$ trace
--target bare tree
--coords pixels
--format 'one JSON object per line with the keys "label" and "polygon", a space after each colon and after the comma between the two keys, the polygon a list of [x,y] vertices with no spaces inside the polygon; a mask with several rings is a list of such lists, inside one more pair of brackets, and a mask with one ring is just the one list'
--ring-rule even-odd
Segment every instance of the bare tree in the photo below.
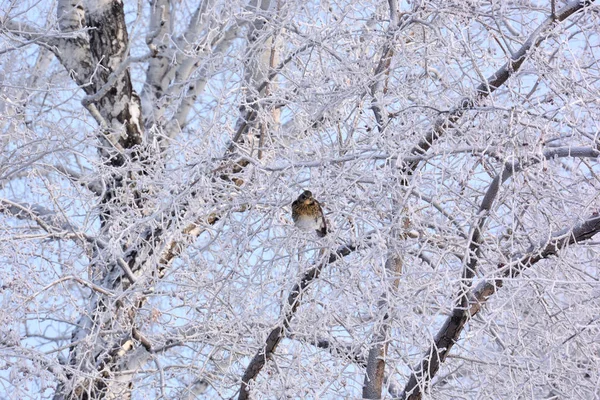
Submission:
{"label": "bare tree", "polygon": [[[220,1],[158,0],[147,2],[60,0],[54,2],[32,1],[3,3],[0,29],[0,255],[3,267],[0,271],[0,395],[14,399],[271,398],[593,398],[599,396],[600,250],[594,236],[600,231],[599,50],[598,10],[593,0],[543,3],[474,1],[292,2],[281,0]],[[323,238],[296,229],[290,221],[290,202],[309,188],[323,205],[330,233]]]}

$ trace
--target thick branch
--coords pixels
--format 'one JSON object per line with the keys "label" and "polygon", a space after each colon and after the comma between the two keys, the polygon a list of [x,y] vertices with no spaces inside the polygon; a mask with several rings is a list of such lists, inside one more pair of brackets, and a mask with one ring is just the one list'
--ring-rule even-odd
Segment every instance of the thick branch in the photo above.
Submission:
{"label": "thick branch", "polygon": [[[125,68],[129,51],[129,39],[125,19],[124,6],[122,2],[112,1],[98,3],[94,9],[86,9],[86,23],[89,28],[89,46],[93,61],[96,67],[91,82],[92,90],[87,93],[86,101],[93,101],[103,117],[110,125],[108,134],[115,136],[120,145],[127,150],[142,143],[141,112],[141,106],[139,97],[133,89],[129,71]],[[114,82],[110,88],[104,87],[107,82]],[[118,163],[124,162],[120,159]]]}
{"label": "thick branch", "polygon": [[[471,109],[481,100],[489,96],[500,87],[513,75],[519,70],[526,58],[528,52],[533,48],[538,47],[547,38],[546,33],[555,23],[563,21],[578,11],[590,6],[593,1],[584,1],[574,0],[558,11],[556,15],[547,17],[533,33],[529,37],[521,47],[504,66],[500,68],[485,81],[476,88],[476,97],[463,99],[460,106],[449,112],[447,116],[443,117],[436,121],[433,127],[410,152],[410,156],[425,154],[441,136],[454,126],[463,115],[465,111]],[[409,177],[418,167],[421,161],[403,161],[400,167],[404,176]],[[408,185],[408,181],[406,178],[403,183]]]}
{"label": "thick branch", "polygon": [[547,150],[543,152],[541,157],[533,158],[525,162],[504,163],[501,172],[494,178],[487,191],[481,203],[478,213],[478,220],[471,233],[467,254],[464,259],[465,266],[463,270],[462,281],[462,295],[458,298],[462,308],[466,308],[468,303],[467,293],[472,279],[475,275],[478,263],[480,259],[480,248],[483,241],[483,230],[487,217],[498,194],[502,184],[516,173],[543,160],[547,160],[555,158],[573,157],[582,158],[596,158],[600,156],[600,151],[590,148],[568,148],[566,147]]}
{"label": "thick branch", "polygon": [[551,236],[551,238],[537,246],[530,248],[526,254],[513,257],[513,261],[507,266],[500,264],[499,277],[495,279],[489,279],[479,284],[474,290],[469,293],[469,303],[467,309],[460,306],[454,308],[452,314],[446,321],[436,336],[433,344],[420,365],[411,376],[400,398],[415,400],[421,399],[423,389],[436,374],[441,364],[446,358],[449,352],[458,339],[466,323],[481,310],[482,306],[503,284],[505,278],[513,278],[540,261],[556,254],[561,250],[572,244],[576,244],[591,238],[600,231],[600,217],[597,213],[590,218],[570,229],[566,229]]}
{"label": "thick branch", "polygon": [[260,349],[250,362],[242,378],[242,382],[238,399],[245,400],[249,398],[249,385],[250,381],[256,378],[266,363],[272,356],[278,345],[285,335],[285,331],[289,328],[292,319],[301,303],[302,295],[311,283],[317,279],[325,266],[331,264],[355,251],[357,247],[353,245],[347,245],[339,248],[335,253],[331,254],[327,260],[307,271],[299,282],[295,284],[290,293],[285,305],[283,319],[281,323],[271,331],[266,340],[264,347]]}
{"label": "thick branch", "polygon": [[388,337],[391,326],[391,316],[389,311],[390,307],[388,297],[392,293],[397,291],[402,271],[402,260],[398,255],[391,254],[386,261],[385,270],[395,277],[389,288],[382,294],[378,304],[379,311],[383,314],[381,320],[375,324],[371,347],[368,354],[366,370],[363,388],[363,399],[380,399],[385,375],[385,358],[387,353]]}
{"label": "thick branch", "polygon": [[[129,40],[124,16],[123,3],[118,1],[91,3],[93,9],[84,10],[80,1],[70,0],[60,0],[57,5],[57,14],[61,35],[48,35],[37,32],[23,24],[8,20],[6,24],[16,35],[45,44],[54,53],[71,77],[87,94],[85,105],[93,102],[103,119],[109,122],[108,131],[102,133],[115,136],[115,141],[126,149],[142,143],[142,134],[139,121],[141,112],[141,106],[139,98],[132,88],[130,75],[127,69],[128,63]],[[111,155],[111,159],[118,159],[119,165],[124,162],[123,157]]]}

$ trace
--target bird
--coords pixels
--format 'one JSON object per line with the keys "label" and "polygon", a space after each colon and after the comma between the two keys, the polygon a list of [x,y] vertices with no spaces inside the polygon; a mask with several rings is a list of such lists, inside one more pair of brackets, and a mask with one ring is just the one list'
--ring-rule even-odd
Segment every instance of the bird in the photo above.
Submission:
{"label": "bird", "polygon": [[312,191],[305,190],[292,204],[292,218],[296,227],[304,231],[308,231],[315,230],[318,237],[323,238],[327,233],[327,224],[320,204],[313,196]]}

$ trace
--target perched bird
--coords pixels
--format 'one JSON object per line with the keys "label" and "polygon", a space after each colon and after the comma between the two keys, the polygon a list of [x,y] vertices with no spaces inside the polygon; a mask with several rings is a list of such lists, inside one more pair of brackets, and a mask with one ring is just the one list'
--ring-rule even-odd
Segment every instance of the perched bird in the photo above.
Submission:
{"label": "perched bird", "polygon": [[318,237],[324,237],[327,233],[327,227],[325,218],[321,207],[318,201],[314,199],[313,195],[310,191],[306,190],[292,203],[292,217],[296,227],[304,231],[316,230]]}

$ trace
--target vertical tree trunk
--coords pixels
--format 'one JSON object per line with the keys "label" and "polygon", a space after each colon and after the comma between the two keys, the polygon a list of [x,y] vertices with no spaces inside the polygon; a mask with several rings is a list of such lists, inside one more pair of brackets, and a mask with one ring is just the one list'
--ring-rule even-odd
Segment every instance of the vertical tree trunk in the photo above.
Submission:
{"label": "vertical tree trunk", "polygon": [[400,256],[396,254],[390,254],[385,265],[386,277],[393,277],[393,281],[384,290],[378,303],[378,308],[380,315],[378,320],[374,327],[374,332],[371,341],[371,346],[368,353],[366,370],[363,388],[363,399],[380,399],[382,395],[382,390],[385,374],[386,357],[388,345],[391,339],[389,336],[392,324],[391,308],[389,302],[389,297],[394,295],[397,291],[402,271],[402,260]]}

